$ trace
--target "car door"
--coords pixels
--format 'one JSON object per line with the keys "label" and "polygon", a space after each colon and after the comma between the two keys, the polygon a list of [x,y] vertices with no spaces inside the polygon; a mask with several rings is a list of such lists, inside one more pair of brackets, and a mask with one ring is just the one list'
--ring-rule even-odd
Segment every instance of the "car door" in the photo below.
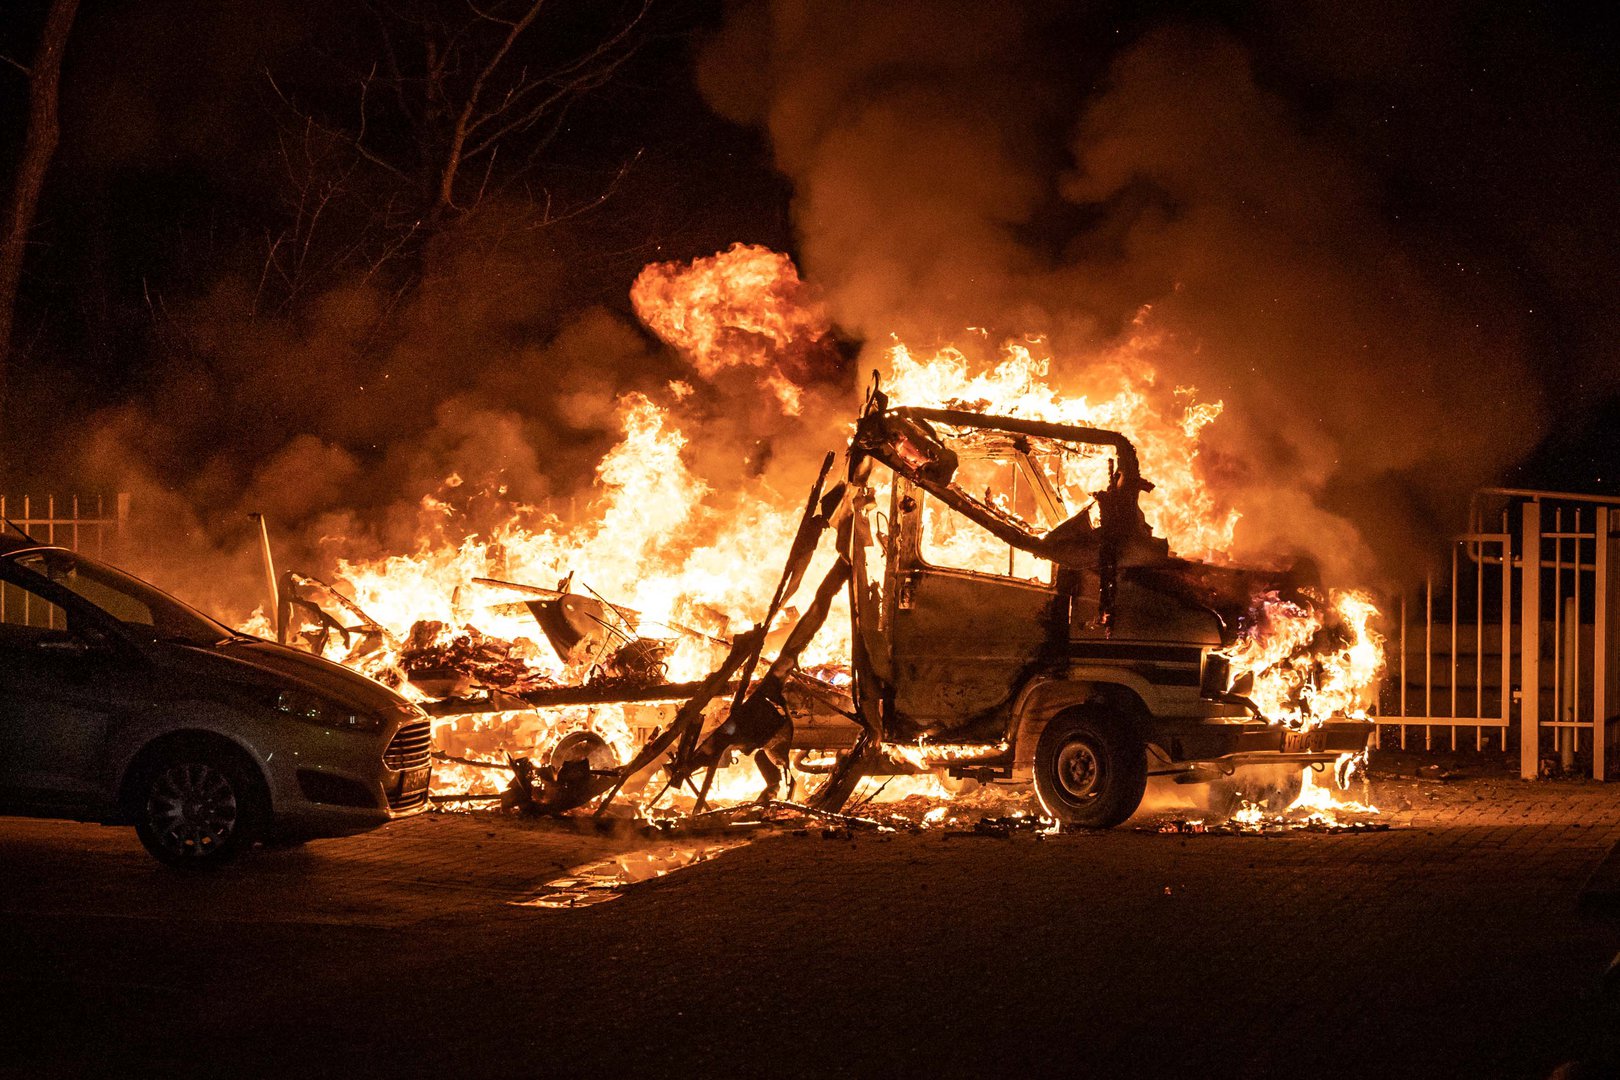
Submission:
{"label": "car door", "polygon": [[142,681],[142,661],[73,598],[44,583],[33,583],[0,561],[0,801],[11,808],[62,811],[95,806],[109,798],[104,758],[109,717],[131,704],[131,695]]}
{"label": "car door", "polygon": [[1014,550],[940,504],[928,507],[928,496],[901,480],[895,490],[890,592],[893,602],[891,628],[896,735],[947,731],[1003,722],[1017,693],[1050,640],[1057,593],[1050,583],[1050,564]]}

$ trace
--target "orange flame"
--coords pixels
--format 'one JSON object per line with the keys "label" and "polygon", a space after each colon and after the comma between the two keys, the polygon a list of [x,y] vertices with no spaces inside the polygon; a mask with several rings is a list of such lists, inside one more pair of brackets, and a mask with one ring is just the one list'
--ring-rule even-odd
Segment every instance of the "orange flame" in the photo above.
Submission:
{"label": "orange flame", "polygon": [[682,353],[706,380],[732,368],[756,368],[788,416],[801,411],[801,386],[815,377],[832,327],[829,317],[813,290],[801,280],[790,257],[763,247],[735,244],[727,251],[686,264],[671,262],[647,265],[631,287],[631,299],[638,316],[654,332]]}
{"label": "orange flame", "polygon": [[[579,521],[565,521],[534,506],[513,505],[508,521],[482,533],[464,525],[449,498],[423,498],[416,549],[380,558],[339,560],[339,585],[394,636],[393,644],[361,653],[332,640],[328,655],[398,685],[398,647],[421,619],[438,621],[446,639],[469,626],[511,646],[508,656],[538,678],[574,683],[586,678],[599,655],[567,662],[550,648],[515,594],[468,583],[481,576],[550,588],[567,579],[634,613],[634,634],[667,640],[670,681],[697,679],[712,671],[728,636],[761,616],[796,527],[803,492],[779,492],[762,479],[719,490],[691,471],[685,434],[667,407],[640,393],[619,402],[621,439],[597,466],[593,498]],[[1058,357],[1041,337],[1006,341],[986,360],[971,360],[969,348],[946,345],[924,352],[897,340],[888,348],[886,390],[897,403],[954,406],[1120,431],[1138,447],[1143,475],[1157,486],[1141,503],[1148,522],[1184,558],[1228,560],[1240,513],[1219,503],[1202,480],[1201,434],[1221,416],[1222,402],[1200,401],[1195,390],[1161,384],[1149,358],[1157,345],[1145,309],[1129,342],[1097,357]],[[696,378],[711,381],[737,371],[756,377],[789,416],[800,413],[805,390],[836,365],[828,313],[785,254],[740,244],[707,259],[647,266],[630,293],[639,317],[691,363]],[[1228,653],[1235,673],[1255,675],[1255,697],[1268,716],[1306,727],[1333,715],[1363,715],[1383,660],[1371,600],[1361,593],[1334,593],[1330,605],[1310,606],[1270,597],[1242,641]],[[637,729],[655,722],[617,705],[549,712],[492,713],[435,725],[439,749],[479,760],[532,751],[570,730],[595,730],[626,756]],[[934,542],[957,546],[967,564],[1006,574],[1008,549],[939,513],[928,524]],[[1107,484],[1108,460],[1101,452],[1050,477],[1071,513]],[[805,666],[848,667],[849,615],[841,606],[805,658]],[[477,769],[440,767],[437,789],[488,790],[494,779]],[[690,382],[671,384],[672,404],[694,393]],[[758,793],[752,779],[737,784],[739,797]]]}
{"label": "orange flame", "polygon": [[1304,602],[1280,598],[1275,592],[1258,599],[1250,623],[1241,638],[1222,654],[1229,660],[1234,680],[1252,675],[1254,684],[1249,696],[1267,718],[1301,729],[1310,729],[1335,716],[1365,719],[1383,669],[1382,637],[1372,626],[1379,612],[1369,596],[1363,592],[1334,590],[1325,604],[1307,596]]}

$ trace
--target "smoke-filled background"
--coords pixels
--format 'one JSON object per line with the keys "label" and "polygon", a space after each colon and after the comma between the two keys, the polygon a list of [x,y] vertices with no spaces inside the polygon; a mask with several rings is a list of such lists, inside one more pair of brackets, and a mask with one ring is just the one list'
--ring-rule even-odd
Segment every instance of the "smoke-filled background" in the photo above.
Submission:
{"label": "smoke-filled background", "polygon": [[[1614,27],[1506,5],[925,3],[555,4],[524,62],[548,71],[608,44],[604,69],[512,148],[468,167],[448,205],[423,180],[444,132],[433,114],[386,97],[427,77],[412,65],[457,5],[400,4],[420,22],[386,23],[394,7],[277,1],[210,5],[109,3],[81,13],[64,70],[63,131],[21,297],[0,490],[131,490],[143,525],[136,566],[206,605],[241,613],[257,587],[249,510],[269,515],[286,562],[322,572],[339,556],[409,549],[424,528],[472,529],[506,515],[511,501],[565,508],[590,498],[593,466],[617,438],[621,395],[639,391],[671,406],[687,434],[692,468],[719,492],[797,492],[895,334],[917,348],[1045,335],[1059,380],[1081,389],[1089,361],[1142,339],[1165,386],[1192,384],[1227,410],[1205,433],[1204,470],[1221,501],[1241,509],[1240,554],[1310,553],[1333,575],[1394,583],[1419,572],[1432,539],[1458,527],[1469,490],[1496,481],[1597,490],[1614,483],[1616,186]],[[787,416],[749,371],[705,378],[638,324],[627,297],[643,264],[708,256],[740,240],[791,251],[858,358],[814,374],[800,416]],[[38,24],[34,10],[0,30],[6,55],[26,55]],[[5,101],[8,136],[23,119],[16,94]]]}
{"label": "smoke-filled background", "polygon": [[786,4],[742,8],[702,58],[699,81],[721,112],[769,131],[777,163],[792,181],[799,250],[808,276],[828,289],[836,319],[870,341],[953,339],[967,326],[990,328],[994,337],[1040,332],[1076,364],[1128,332],[1146,305],[1162,373],[1226,401],[1228,413],[1206,433],[1210,483],[1244,513],[1239,542],[1250,553],[1278,546],[1307,551],[1336,571],[1399,575],[1436,533],[1461,524],[1461,498],[1522,460],[1552,423],[1569,424],[1613,384],[1611,300],[1583,278],[1614,260],[1603,186],[1613,180],[1612,145],[1594,168],[1599,111],[1591,74],[1553,51],[1546,26],[1478,6],[1292,4],[1201,18],[1174,15],[1126,20],[1108,6],[920,4]]}

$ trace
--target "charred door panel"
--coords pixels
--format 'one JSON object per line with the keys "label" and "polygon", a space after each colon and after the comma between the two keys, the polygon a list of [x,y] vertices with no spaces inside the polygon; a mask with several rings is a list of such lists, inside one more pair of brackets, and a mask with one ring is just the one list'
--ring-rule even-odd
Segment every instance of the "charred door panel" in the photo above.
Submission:
{"label": "charred door panel", "polygon": [[990,714],[1004,716],[1025,677],[1040,658],[1055,592],[1041,585],[962,571],[919,569],[910,574],[894,620],[895,718],[920,730],[954,729]]}
{"label": "charred door panel", "polygon": [[1111,632],[1105,633],[1096,616],[1098,606],[1089,590],[1076,597],[1072,633],[1076,642],[1091,641],[1178,643],[1217,647],[1222,643],[1218,625],[1212,613],[1129,580],[1118,583],[1115,597]]}

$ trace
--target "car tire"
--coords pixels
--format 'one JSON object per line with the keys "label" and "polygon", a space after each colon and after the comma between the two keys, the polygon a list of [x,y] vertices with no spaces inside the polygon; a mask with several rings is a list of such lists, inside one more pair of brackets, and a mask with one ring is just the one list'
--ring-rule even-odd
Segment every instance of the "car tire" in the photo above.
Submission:
{"label": "car tire", "polygon": [[1096,829],[1109,828],[1127,820],[1141,804],[1145,792],[1147,767],[1145,743],[1133,716],[1104,706],[1089,705],[1061,712],[1046,725],[1038,741],[1034,759],[1034,786],[1039,800],[1047,815],[1065,826]]}
{"label": "car tire", "polygon": [[240,756],[207,744],[182,743],[162,748],[142,764],[132,787],[132,808],[139,840],[151,855],[167,865],[187,869],[209,869],[230,861],[265,831],[265,798],[262,783]]}

